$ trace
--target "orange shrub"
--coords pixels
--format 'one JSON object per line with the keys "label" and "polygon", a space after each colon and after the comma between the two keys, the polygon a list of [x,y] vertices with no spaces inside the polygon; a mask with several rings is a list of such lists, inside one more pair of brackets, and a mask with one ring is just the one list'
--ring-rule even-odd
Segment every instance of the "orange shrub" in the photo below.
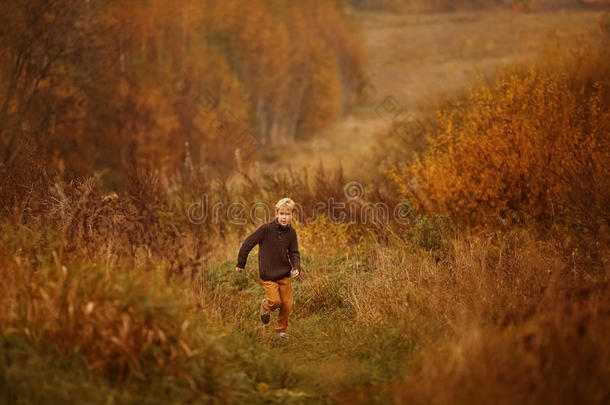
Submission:
{"label": "orange shrub", "polygon": [[[610,141],[608,134],[610,130],[609,87],[603,68],[590,68],[603,65],[604,53],[575,56],[589,58],[587,75],[582,75],[583,68],[569,58],[562,58],[557,65],[533,66],[527,69],[508,69],[490,84],[482,84],[472,89],[467,99],[439,112],[439,130],[430,140],[430,148],[407,168],[394,168],[391,172],[406,194],[429,210],[448,212],[459,222],[480,225],[491,225],[501,221],[530,218],[542,221],[553,220],[566,213],[576,216],[593,228],[607,225],[609,217],[606,208],[610,203],[609,161]],[[565,63],[569,68],[557,68]]]}

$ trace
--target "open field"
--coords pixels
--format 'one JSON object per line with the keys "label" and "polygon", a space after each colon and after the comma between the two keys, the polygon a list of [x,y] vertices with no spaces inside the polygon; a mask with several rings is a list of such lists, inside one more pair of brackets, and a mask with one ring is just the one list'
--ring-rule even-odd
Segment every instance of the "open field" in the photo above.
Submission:
{"label": "open field", "polygon": [[[324,131],[311,137],[277,149],[270,148],[263,151],[263,171],[291,167],[297,170],[304,167],[316,169],[320,163],[330,169],[342,164],[350,174],[360,169],[362,160],[366,160],[379,135],[386,134],[392,121],[437,108],[439,102],[472,84],[477,75],[490,76],[501,67],[516,63],[525,63],[539,57],[546,47],[558,46],[568,48],[579,45],[583,39],[598,31],[601,12],[566,10],[553,13],[545,12],[529,14],[506,11],[461,12],[437,14],[410,14],[394,12],[365,12],[357,14],[364,26],[369,65],[367,80],[363,85],[366,93],[366,104],[350,112],[346,118]],[[389,112],[383,107],[388,98],[392,98],[391,107],[397,109]],[[402,113],[395,119],[393,114],[401,109]]]}

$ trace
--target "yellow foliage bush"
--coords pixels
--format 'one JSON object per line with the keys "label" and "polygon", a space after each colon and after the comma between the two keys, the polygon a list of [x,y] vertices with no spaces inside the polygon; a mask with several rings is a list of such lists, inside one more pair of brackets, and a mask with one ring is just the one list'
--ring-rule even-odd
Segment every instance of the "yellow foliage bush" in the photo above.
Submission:
{"label": "yellow foliage bush", "polygon": [[390,172],[405,194],[429,210],[447,212],[458,222],[479,225],[497,225],[499,221],[519,221],[529,218],[545,222],[567,214],[578,218],[590,227],[607,226],[609,218],[607,208],[610,204],[610,136],[610,121],[608,69],[603,66],[609,52],[585,50],[578,55],[563,57],[554,54],[557,61],[524,68],[509,68],[490,84],[482,83],[472,89],[467,99],[439,112],[439,130],[429,140],[429,149],[408,167],[394,167]]}

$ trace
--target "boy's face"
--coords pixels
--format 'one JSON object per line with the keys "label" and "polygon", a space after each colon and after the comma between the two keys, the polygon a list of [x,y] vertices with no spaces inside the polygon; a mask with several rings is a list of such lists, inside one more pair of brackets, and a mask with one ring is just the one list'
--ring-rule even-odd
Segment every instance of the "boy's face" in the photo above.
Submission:
{"label": "boy's face", "polygon": [[282,207],[277,210],[277,217],[279,222],[282,226],[286,226],[291,223],[292,217],[292,212],[289,208],[285,207]]}

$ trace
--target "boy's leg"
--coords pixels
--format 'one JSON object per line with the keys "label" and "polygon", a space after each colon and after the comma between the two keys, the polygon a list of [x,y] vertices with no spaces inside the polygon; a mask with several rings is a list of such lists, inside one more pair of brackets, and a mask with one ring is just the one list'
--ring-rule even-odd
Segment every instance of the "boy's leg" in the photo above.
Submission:
{"label": "boy's leg", "polygon": [[273,281],[263,281],[263,285],[265,292],[265,298],[262,304],[263,308],[268,311],[272,311],[281,307],[281,301],[278,283]]}
{"label": "boy's leg", "polygon": [[275,328],[276,331],[282,331],[287,329],[288,321],[288,317],[293,307],[293,297],[290,277],[285,278],[277,281],[281,303],[277,326]]}

